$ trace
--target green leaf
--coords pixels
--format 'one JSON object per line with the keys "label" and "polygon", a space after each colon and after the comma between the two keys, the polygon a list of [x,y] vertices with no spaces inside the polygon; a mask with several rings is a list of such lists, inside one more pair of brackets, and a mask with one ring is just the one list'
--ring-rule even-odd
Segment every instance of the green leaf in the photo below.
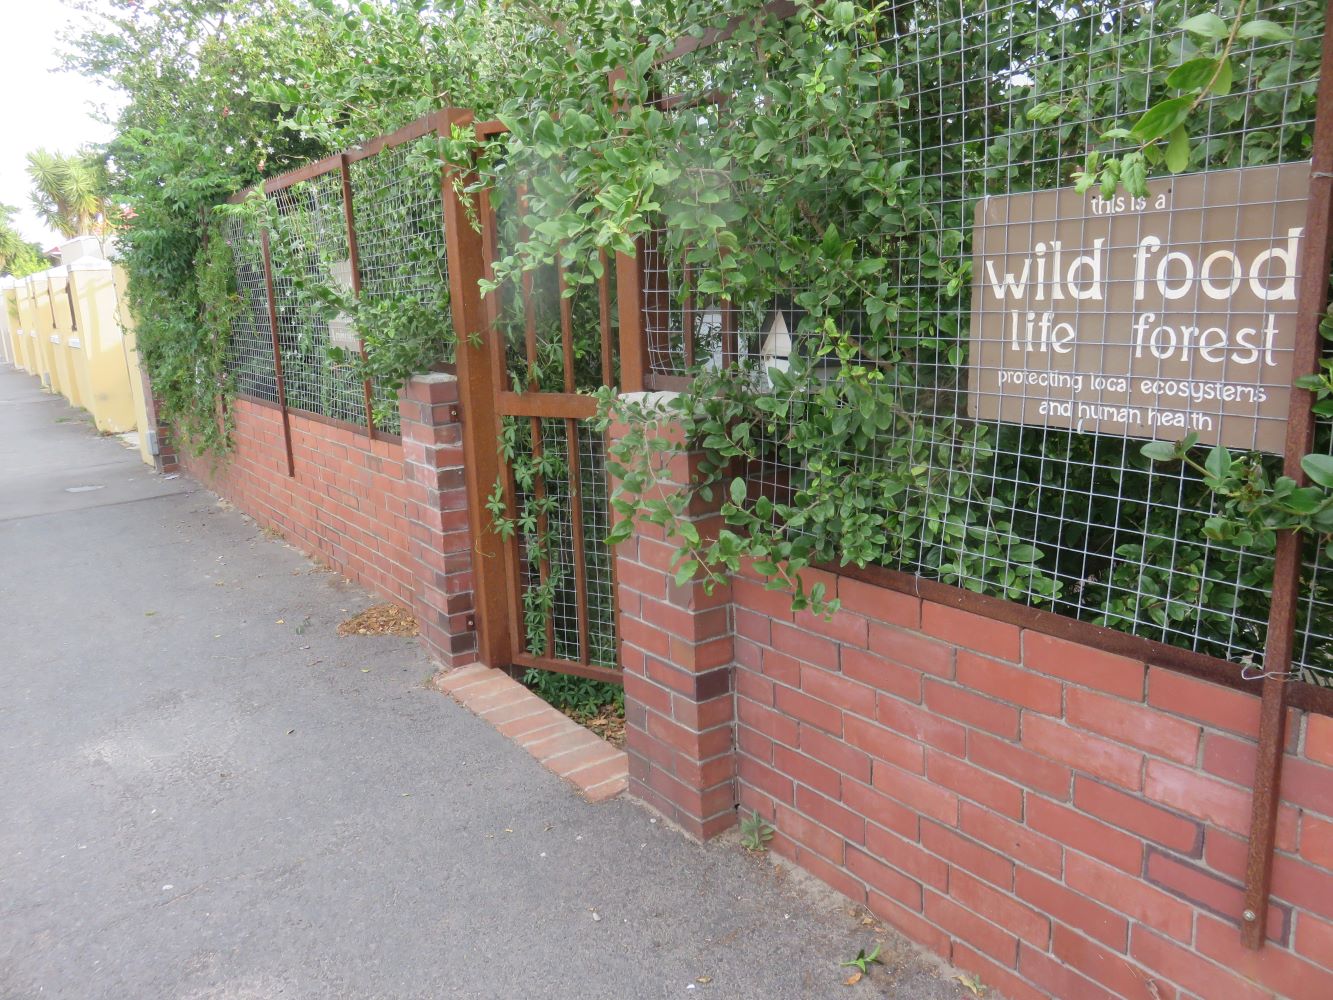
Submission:
{"label": "green leaf", "polygon": [[747,498],[747,490],[746,481],[742,478],[734,478],[729,489],[730,497],[733,504],[738,507],[744,506]]}
{"label": "green leaf", "polygon": [[830,223],[823,236],[821,243],[821,249],[825,257],[835,259],[842,249],[843,244],[836,224]]}
{"label": "green leaf", "polygon": [[1131,129],[1141,143],[1153,142],[1185,122],[1194,99],[1189,96],[1181,96],[1160,102],[1147,110]]}
{"label": "green leaf", "polygon": [[1210,39],[1223,39],[1230,33],[1227,23],[1216,14],[1210,12],[1193,16],[1185,21],[1182,25],[1182,29],[1193,34]]}
{"label": "green leaf", "polygon": [[1147,165],[1143,154],[1129,154],[1124,158],[1121,179],[1126,191],[1132,195],[1143,196],[1147,194]]}
{"label": "green leaf", "polygon": [[675,573],[674,581],[677,586],[682,586],[691,580],[694,576],[698,568],[698,562],[693,559],[687,559],[680,564]]}
{"label": "green leaf", "polygon": [[1314,513],[1320,507],[1327,495],[1321,490],[1315,487],[1307,487],[1293,491],[1285,500],[1284,504],[1288,510],[1298,515],[1306,515]]}
{"label": "green leaf", "polygon": [[1190,152],[1189,145],[1189,136],[1184,126],[1180,125],[1173,131],[1165,153],[1165,163],[1170,173],[1181,173],[1188,165]]}
{"label": "green leaf", "polygon": [[1198,92],[1209,82],[1217,71],[1218,61],[1213,58],[1195,58],[1173,69],[1166,78],[1166,84],[1175,89]]}
{"label": "green leaf", "polygon": [[1064,112],[1064,107],[1060,104],[1049,102],[1042,102],[1029,109],[1026,113],[1027,118],[1040,124],[1049,124],[1061,117]]}
{"label": "green leaf", "polygon": [[1302,468],[1311,481],[1326,488],[1333,488],[1333,456],[1328,455],[1310,454],[1301,459]]}
{"label": "green leaf", "polygon": [[1150,460],[1159,462],[1172,461],[1178,458],[1176,445],[1169,442],[1152,441],[1141,446],[1140,453]]}
{"label": "green leaf", "polygon": [[1229,58],[1223,58],[1219,71],[1212,85],[1210,93],[1220,96],[1227,96],[1231,91],[1234,77],[1233,68]]}
{"label": "green leaf", "polygon": [[1026,563],[1036,562],[1042,558],[1043,552],[1035,546],[1027,544],[1021,544],[1010,547],[1008,554],[1009,560],[1013,562]]}
{"label": "green leaf", "polygon": [[1225,479],[1231,471],[1232,463],[1231,455],[1227,449],[1219,445],[1211,450],[1205,461],[1205,468],[1214,479],[1221,480]]}
{"label": "green leaf", "polygon": [[1238,38],[1278,42],[1289,41],[1292,37],[1290,31],[1284,27],[1269,20],[1257,19],[1242,24],[1237,33]]}

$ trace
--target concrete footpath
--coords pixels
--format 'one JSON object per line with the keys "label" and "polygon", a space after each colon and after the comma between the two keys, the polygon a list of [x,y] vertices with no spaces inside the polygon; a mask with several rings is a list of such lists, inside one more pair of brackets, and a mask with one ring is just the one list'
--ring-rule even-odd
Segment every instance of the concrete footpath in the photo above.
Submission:
{"label": "concrete footpath", "polygon": [[700,848],[624,797],[594,806],[479,719],[425,684],[433,668],[412,639],[335,636],[336,624],[374,601],[368,595],[311,563],[188,479],[158,477],[116,439],[100,438],[81,413],[39,390],[35,379],[0,364],[0,998],[93,1000],[507,997],[955,997],[972,995],[891,941],[885,951],[903,960],[851,988],[838,964],[877,937],[839,898],[769,862],[746,857],[732,837]]}

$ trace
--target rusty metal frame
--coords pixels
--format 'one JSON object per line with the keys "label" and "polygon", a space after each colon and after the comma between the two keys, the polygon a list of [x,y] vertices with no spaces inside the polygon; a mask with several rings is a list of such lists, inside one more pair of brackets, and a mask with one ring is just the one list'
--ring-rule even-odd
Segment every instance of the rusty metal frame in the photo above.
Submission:
{"label": "rusty metal frame", "polygon": [[621,372],[621,392],[639,392],[646,388],[647,364],[645,334],[644,271],[644,241],[641,237],[636,243],[636,252],[633,256],[617,252],[616,262],[617,299]]}
{"label": "rusty metal frame", "polygon": [[[339,156],[344,215],[348,246],[353,297],[359,300],[361,295],[361,279],[359,250],[354,217],[352,189],[348,155],[344,153]],[[366,420],[366,433],[373,439],[376,435],[373,410],[373,382],[367,377],[363,382],[364,407]],[[359,339],[359,352],[363,363],[368,359],[364,339]]]}
{"label": "rusty metal frame", "polygon": [[[392,133],[376,137],[348,150],[322,158],[244,188],[227,198],[227,204],[238,204],[257,193],[266,198],[278,192],[330,173],[339,172],[353,284],[353,295],[359,298],[361,291],[359,249],[355,225],[349,165],[432,133],[447,134],[448,122],[445,112],[433,112],[418,118]],[[283,412],[288,459],[289,475],[294,475],[291,446],[281,362],[269,237],[266,227],[263,234],[263,260],[266,290],[269,301],[269,319],[275,354],[275,374]],[[401,437],[375,428],[373,412],[373,382],[367,378],[363,382],[363,403],[366,420],[365,427],[305,410],[298,412],[334,426],[350,427],[374,440],[401,441]],[[364,340],[360,340],[360,352],[363,362],[367,356]]]}
{"label": "rusty metal frame", "polygon": [[[503,620],[507,626],[507,656],[493,665],[547,670],[621,684],[620,670],[591,664],[591,623],[582,500],[584,487],[579,455],[578,422],[596,416],[596,400],[575,390],[572,301],[564,296],[566,274],[557,262],[556,271],[561,293],[559,310],[563,379],[561,391],[542,391],[534,384],[521,393],[508,389],[506,347],[499,333],[501,302],[499,289],[492,290],[484,298],[484,357],[494,389],[492,395],[493,418],[468,430],[469,440],[477,451],[488,449],[493,457],[503,417],[531,421],[533,457],[539,457],[543,446],[542,420],[562,422],[570,469],[569,479],[578,655],[576,660],[530,653],[522,625],[523,582],[517,538],[502,543],[503,564],[486,570],[495,576],[494,591],[506,597]],[[613,337],[620,339],[622,389],[642,388],[643,361],[637,311],[618,309],[619,329],[613,336],[609,256],[602,252],[603,274],[597,285],[602,382],[612,384],[614,369],[612,357]],[[498,224],[489,188],[481,190],[476,202],[484,277],[492,281],[499,252]],[[538,352],[533,274],[525,271],[520,280],[520,296],[524,309],[523,349],[530,365],[535,365]],[[499,483],[507,509],[515,509],[517,491],[511,464],[498,460],[494,475],[479,473],[475,490],[481,507],[486,481]],[[483,141],[508,131],[500,121],[474,124],[474,135]],[[618,294],[624,296],[624,272],[632,272],[634,259],[619,255],[617,265],[632,264],[617,272]],[[549,557],[540,558],[538,573],[543,584],[550,577]],[[554,651],[554,619],[547,619],[547,649]],[[612,567],[613,614],[619,614],[614,563]],[[538,480],[534,491],[540,500],[546,484]],[[537,527],[541,533],[547,530],[544,516]]]}
{"label": "rusty metal frame", "polygon": [[[497,481],[503,467],[496,444],[501,426],[496,404],[502,386],[503,368],[496,366],[488,336],[493,305],[481,297],[481,283],[489,274],[489,259],[485,249],[486,231],[474,229],[469,216],[485,218],[488,197],[464,194],[475,179],[474,172],[463,172],[456,165],[444,165],[441,175],[451,308],[457,346],[456,362],[464,445],[464,470],[472,544],[472,557],[479,658],[489,666],[508,667],[512,662],[513,638],[509,628],[511,597],[507,590],[506,553],[500,537],[490,528],[485,505],[489,484]],[[473,115],[468,111],[448,110],[433,115],[434,129],[444,136],[456,128],[473,128]]]}
{"label": "rusty metal frame", "polygon": [[[1265,942],[1285,738],[1286,713],[1292,686],[1288,680],[1293,652],[1304,540],[1297,531],[1285,531],[1279,537],[1275,561],[1272,599],[1265,650],[1258,750],[1252,796],[1251,831],[1248,845],[1241,936],[1246,948],[1259,949]],[[1328,303],[1328,276],[1333,265],[1333,33],[1326,29],[1323,37],[1305,241],[1302,255],[1293,379],[1318,372],[1321,351],[1320,323]],[[1315,423],[1312,392],[1294,386],[1291,392],[1284,458],[1284,473],[1304,486],[1307,480],[1300,462],[1314,447]]]}
{"label": "rusty metal frame", "polygon": [[281,414],[288,477],[294,477],[294,457],[289,415],[287,405],[278,327],[276,301],[274,287],[269,234],[266,227],[261,232],[261,243],[266,295],[272,347],[274,357],[276,393]]}

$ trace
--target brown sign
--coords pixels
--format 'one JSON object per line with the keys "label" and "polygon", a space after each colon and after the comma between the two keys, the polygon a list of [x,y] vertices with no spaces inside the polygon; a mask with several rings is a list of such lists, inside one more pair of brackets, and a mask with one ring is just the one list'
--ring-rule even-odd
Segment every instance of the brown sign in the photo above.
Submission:
{"label": "brown sign", "polygon": [[1283,447],[1292,375],[1297,290],[1310,166],[1306,162],[1201,173],[1150,182],[1148,196],[1078,194],[1073,188],[986,198],[977,205],[974,233],[969,414],[978,419],[1174,441],[1196,431],[1201,442],[1280,453]]}

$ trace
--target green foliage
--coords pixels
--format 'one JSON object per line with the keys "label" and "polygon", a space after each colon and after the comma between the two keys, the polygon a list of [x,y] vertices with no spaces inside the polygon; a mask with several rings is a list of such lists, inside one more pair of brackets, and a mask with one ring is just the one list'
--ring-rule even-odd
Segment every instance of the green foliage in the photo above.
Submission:
{"label": "green foliage", "polygon": [[53,153],[45,149],[39,149],[27,154],[27,171],[33,184],[32,201],[40,217],[51,227],[66,237],[107,234],[111,224],[108,191],[109,184],[104,157],[98,151],[85,149],[73,154]]}
{"label": "green foliage", "polygon": [[853,967],[863,974],[867,973],[870,965],[878,961],[881,953],[881,945],[877,942],[874,947],[868,951],[864,948],[859,949],[857,955],[851,959],[840,963],[844,967]]}
{"label": "green foliage", "polygon": [[[1216,110],[1236,121],[1238,101],[1212,109],[1210,105],[1229,96],[1237,79],[1243,80],[1272,58],[1272,49],[1264,50],[1265,45],[1292,43],[1292,30],[1271,20],[1249,15],[1250,0],[1239,0],[1229,23],[1215,13],[1207,12],[1188,17],[1180,24],[1181,36],[1156,60],[1136,69],[1147,76],[1147,85],[1164,95],[1127,128],[1117,125],[1101,136],[1104,143],[1132,143],[1134,148],[1113,147],[1113,151],[1090,150],[1084,169],[1073,176],[1080,193],[1097,186],[1107,198],[1120,186],[1131,196],[1146,196],[1148,172],[1159,165],[1175,174],[1188,169],[1196,147],[1204,156],[1212,142],[1210,136],[1191,137],[1190,127],[1207,126],[1205,111]],[[1066,109],[1040,104],[1028,111],[1029,117],[1047,124],[1064,116]],[[1318,71],[1317,53],[1297,49],[1306,71]],[[1292,60],[1275,59],[1269,73],[1296,70]],[[1166,61],[1178,57],[1180,61],[1173,67]]]}
{"label": "green foliage", "polygon": [[523,683],[553,706],[581,718],[594,717],[608,707],[623,712],[624,702],[624,689],[616,684],[542,670],[530,669],[524,674]]}
{"label": "green foliage", "polygon": [[[760,21],[708,66],[708,83],[747,111],[715,128],[705,113],[677,116],[627,113],[620,137],[576,133],[598,161],[567,172],[560,198],[589,208],[581,228],[562,217],[558,247],[638,236],[651,219],[666,229],[669,254],[684,253],[700,275],[694,291],[727,299],[740,311],[739,329],[757,329],[765,307],[790,288],[801,318],[790,370],[706,372],[662,414],[623,406],[614,414],[632,426],[609,462],[617,477],[615,542],[636,518],[662,526],[677,545],[679,577],[714,584],[747,561],[776,588],[792,590],[795,606],[829,611],[828,595],[803,587],[801,572],[812,563],[881,564],[1228,657],[1233,649],[1262,650],[1276,520],[1251,517],[1252,500],[1269,486],[1302,511],[1312,496],[1279,484],[1270,461],[1252,455],[1222,479],[1164,470],[1129,440],[970,421],[964,417],[971,205],[985,192],[1059,187],[1097,125],[1127,102],[1156,109],[1115,139],[1136,143],[1123,157],[1098,160],[1114,183],[1139,188],[1151,171],[1286,161],[1308,156],[1312,110],[1321,23],[1313,4],[1285,10],[1300,37],[1275,45],[1278,29],[1236,27],[1233,45],[1173,27],[1186,19],[1184,4],[1139,9],[1116,6],[1114,29],[1102,4],[1056,19],[1039,6],[956,22],[933,4],[914,4],[907,32],[878,6],[854,4],[810,10],[781,26]],[[652,428],[662,418],[683,424],[687,446],[703,454],[693,483],[669,483],[669,458],[677,449]],[[553,125],[540,120],[526,149],[556,162],[573,110],[562,105]],[[1006,38],[1006,57],[1033,79],[1013,89],[985,69],[986,39]],[[941,87],[908,95],[886,65],[939,66]],[[1205,89],[1213,134],[1182,142],[1179,132]],[[724,525],[703,538],[684,513],[716,498]],[[640,143],[629,162],[651,164],[650,181],[634,187],[613,149]],[[680,83],[647,75],[642,92],[672,92]],[[1087,59],[1047,60],[1046,47],[1087,51]],[[973,81],[966,104],[986,111],[959,113],[959,80]],[[1326,606],[1328,582],[1315,580],[1309,608]],[[720,177],[726,194],[678,181]],[[1198,57],[1214,60],[1207,80],[1199,64],[1168,76]],[[968,140],[976,130],[990,134],[984,153]],[[1310,665],[1333,666],[1314,643]],[[948,225],[935,213],[959,204]]]}
{"label": "green foliage", "polygon": [[753,853],[759,853],[765,851],[775,832],[775,828],[769,823],[756,811],[752,811],[750,815],[741,817],[739,828],[741,845],[744,849]]}
{"label": "green foliage", "polygon": [[[1276,547],[1276,531],[1296,530],[1323,547],[1325,557],[1333,560],[1333,457],[1328,452],[1305,455],[1301,462],[1302,471],[1313,485],[1301,486],[1290,476],[1277,474],[1277,461],[1257,454],[1234,455],[1220,445],[1208,451],[1201,464],[1195,455],[1197,435],[1190,435],[1176,443],[1152,441],[1141,448],[1144,458],[1163,463],[1181,461],[1199,473],[1205,486],[1221,499],[1221,506],[1204,521],[1203,534],[1216,541],[1270,552]],[[1313,412],[1324,423],[1319,432],[1326,446],[1329,435],[1328,418],[1333,415],[1333,358],[1326,356],[1320,359],[1320,372],[1299,377],[1295,384],[1313,394]],[[1333,343],[1333,310],[1320,326],[1321,337]]]}
{"label": "green foliage", "polygon": [[[511,132],[481,144],[462,132],[412,150],[406,174],[426,176],[443,162],[476,169],[454,183],[489,189],[501,213],[493,282],[512,387],[596,392],[602,384],[595,286],[613,255],[658,232],[680,315],[686,293],[699,313],[728,303],[740,330],[758,330],[776,302],[790,307],[796,353],[788,367],[721,369],[719,331],[700,333],[698,379],[666,412],[704,457],[693,482],[661,491],[674,447],[651,431],[662,413],[630,407],[631,431],[606,464],[622,482],[611,502],[621,523],[591,550],[602,554],[636,518],[662,525],[678,545],[677,579],[712,582],[750,562],[800,606],[828,612],[832,597],[801,581],[811,563],[880,564],[1221,655],[1262,646],[1274,533],[1293,518],[1317,529],[1322,510],[1260,456],[1154,454],[1125,439],[975,422],[966,417],[971,228],[975,204],[988,193],[1077,186],[1140,192],[1152,174],[1307,159],[1324,9],[1312,0],[1270,8],[1228,0],[1206,12],[1191,2],[995,5],[928,2],[799,2],[795,17],[777,20],[760,0],[408,0],[269,0],[256,4],[219,0],[112,1],[112,24],[81,39],[81,67],[117,82],[131,97],[109,157],[115,194],[135,212],[125,237],[140,344],[172,418],[206,441],[226,392],[220,276],[203,292],[202,224],[212,205],[256,179],[397,127],[444,104],[502,120]],[[422,272],[434,278],[410,289],[386,286],[354,303],[324,278],[325,260],[297,283],[305,259],[291,259],[295,307],[323,320],[347,311],[366,340],[369,358],[321,357],[313,340],[294,347],[299,363],[394,381],[449,356],[447,281],[422,240]],[[567,481],[572,469],[556,448],[534,458],[527,421],[507,424],[501,446],[513,465],[518,496],[497,485],[488,505],[498,531],[518,538],[530,578],[524,613],[530,646],[549,653],[552,617],[573,582],[554,554],[570,511],[546,485]],[[668,62],[681,34],[697,37],[736,18],[732,34],[720,45]],[[575,371],[566,372],[556,347],[562,297],[575,329]],[[1324,418],[1333,410],[1333,367],[1308,382]],[[716,497],[724,523],[705,532],[688,514]],[[1328,573],[1309,579],[1311,609],[1330,605]],[[538,301],[536,347],[529,353],[522,302]],[[672,108],[662,95],[701,98]]]}
{"label": "green foliage", "polygon": [[17,211],[13,206],[0,205],[0,273],[17,277],[23,277],[49,267],[50,263],[45,256],[39,244],[25,240],[13,224],[13,218]]}

